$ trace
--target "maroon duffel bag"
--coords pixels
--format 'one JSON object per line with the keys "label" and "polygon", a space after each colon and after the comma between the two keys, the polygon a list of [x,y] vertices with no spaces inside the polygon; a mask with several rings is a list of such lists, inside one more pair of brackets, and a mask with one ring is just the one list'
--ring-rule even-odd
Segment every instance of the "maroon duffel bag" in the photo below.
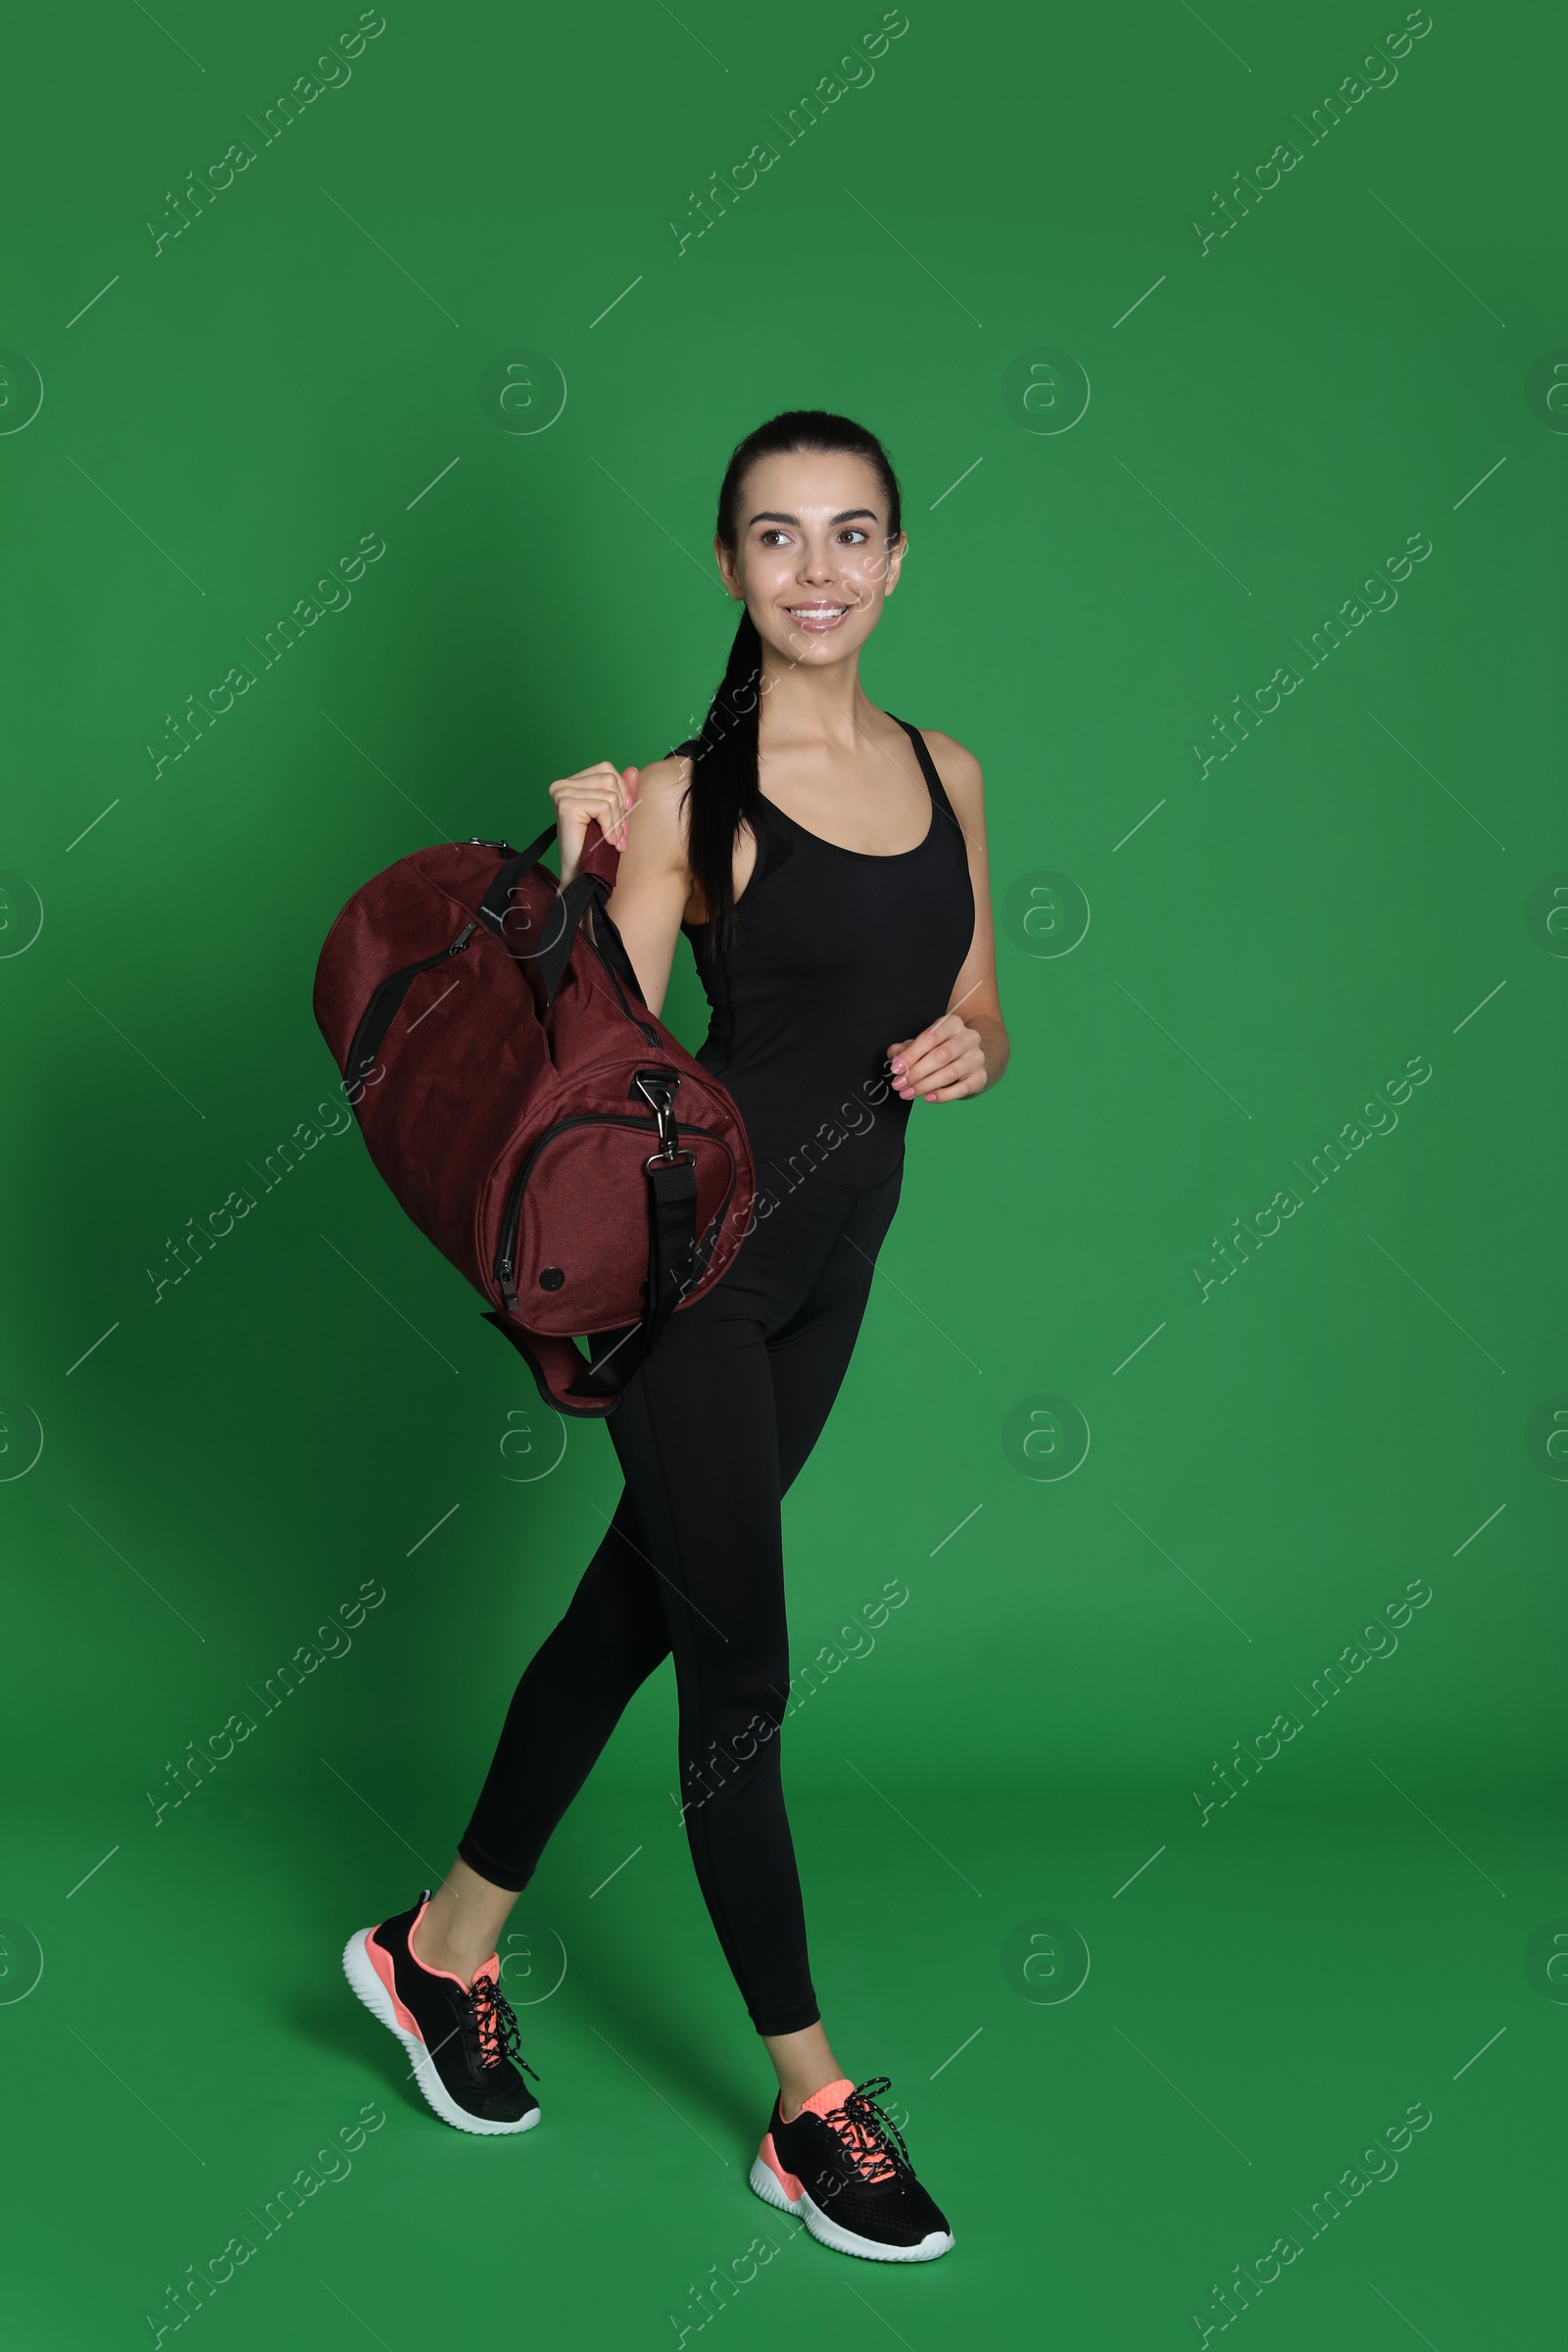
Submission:
{"label": "maroon duffel bag", "polygon": [[[425,849],[403,858],[357,891],[334,922],[318,964],[313,1004],[375,1164],[412,1219],[493,1304],[487,1317],[525,1356],[547,1403],[564,1414],[604,1416],[674,1313],[709,1291],[730,1263],[752,1222],[756,1181],[744,1125],[731,1097],[646,1007],[626,951],[605,910],[619,856],[591,824],[582,869],[564,889],[539,861],[555,827],[521,853],[479,839]],[[620,1334],[584,1360],[573,1335]]]}

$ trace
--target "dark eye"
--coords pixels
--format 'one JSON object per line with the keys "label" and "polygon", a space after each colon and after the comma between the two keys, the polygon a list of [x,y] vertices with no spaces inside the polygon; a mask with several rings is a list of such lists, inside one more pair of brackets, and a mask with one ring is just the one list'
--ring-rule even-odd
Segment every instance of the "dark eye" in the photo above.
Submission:
{"label": "dark eye", "polygon": [[842,536],[854,544],[865,543],[870,535],[858,526],[849,526]]}
{"label": "dark eye", "polygon": [[760,535],[761,543],[765,545],[775,541],[783,541],[787,534],[777,526],[764,530]]}

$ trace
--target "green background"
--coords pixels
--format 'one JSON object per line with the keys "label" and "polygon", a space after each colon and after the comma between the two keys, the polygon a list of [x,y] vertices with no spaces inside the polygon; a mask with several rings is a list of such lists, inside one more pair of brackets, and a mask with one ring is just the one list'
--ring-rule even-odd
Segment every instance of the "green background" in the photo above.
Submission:
{"label": "green background", "polygon": [[[145,2342],[168,2286],[246,2230],[259,2250],[187,2323],[209,2346],[694,2341],[700,2287],[768,2230],[782,2250],[704,2322],[726,2343],[984,2346],[1032,2333],[1118,2352],[1194,2342],[1212,2288],[1293,2230],[1303,2251],[1234,2324],[1257,2349],[1555,2341],[1544,2255],[1561,2211],[1549,2100],[1568,2016],[1542,1957],[1567,1907],[1559,1837],[1562,1487],[1530,1423],[1568,1388],[1560,1337],[1563,961],[1530,896],[1568,863],[1562,773],[1563,439],[1538,366],[1567,343],[1557,189],[1564,35],[1557,11],[1455,9],[1314,144],[1310,117],[1401,12],[909,7],[907,31],[793,144],[780,125],[880,11],[406,6],[270,144],[256,124],[356,13],[167,5],[31,12],[11,42],[5,430],[7,1165],[4,2049],[12,2340],[33,2352]],[[786,1767],[826,2023],[856,2078],[885,2069],[957,2249],[903,2272],[829,2256],[746,2192],[770,2082],[696,1893],[675,1810],[670,1677],[641,1692],[519,1908],[506,1975],[547,2108],[540,2132],[494,2147],[436,2128],[338,1972],[341,1942],[445,1870],[518,1670],[561,1611],[617,1492],[605,1433],[557,1423],[347,1135],[326,1137],[269,1191],[252,1173],[334,1094],[310,987],[328,922],[363,879],[430,839],[532,832],[555,774],[658,757],[707,704],[732,626],[707,544],[729,445],[777,408],[816,404],[865,418],[902,467],[911,552],[864,674],[877,703],[968,744],[985,765],[998,908],[1065,874],[1092,910],[1071,953],[1043,956],[1004,919],[998,956],[1014,1064],[995,1098],[914,1114],[904,1201],[843,1399],[787,1510],[794,1656],[840,1656],[789,1727]],[[186,1804],[156,1821],[147,1793],[369,1579],[386,1599]],[[1414,1055],[1431,1079],[1221,1287],[1193,1274]],[[272,2239],[245,2222],[369,2100],[387,2122]],[[567,397],[547,430],[505,430],[485,371],[521,346],[549,356]],[[1070,1478],[1028,1476],[1008,1417],[1047,1395],[1085,1416],[1091,1449]],[[368,532],[386,553],[270,669],[246,651]],[[1415,2101],[1434,2122],[1319,2237],[1298,2217]],[[1433,552],[1316,669],[1298,648],[1414,532]],[[1317,1716],[1297,1696],[1415,1579],[1432,1598]],[[1042,348],[1071,355],[1092,394],[1069,431],[1004,395]],[[1302,683],[1232,757],[1199,772],[1213,716],[1295,660]],[[255,686],[156,776],[167,715],[248,661]],[[1216,1764],[1294,1707],[1301,1732],[1206,1822]],[[694,192],[768,138],[778,161],[681,251]],[[166,196],[245,138],[256,160],[175,238]],[[247,1185],[257,1206],[175,1287],[166,1246]],[[1301,159],[1221,240],[1213,196],[1290,138]],[[894,1578],[909,1595],[858,1656],[839,1634]],[[695,1043],[702,1005],[683,949],[672,1017]]]}

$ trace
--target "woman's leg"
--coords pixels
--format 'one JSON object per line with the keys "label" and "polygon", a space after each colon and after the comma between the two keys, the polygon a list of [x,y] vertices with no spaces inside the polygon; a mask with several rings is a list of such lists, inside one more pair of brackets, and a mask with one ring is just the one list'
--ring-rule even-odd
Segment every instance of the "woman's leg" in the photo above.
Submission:
{"label": "woman's leg", "polygon": [[655,1358],[628,1385],[609,1426],[645,1535],[675,1663],[679,1708],[678,1751],[682,1812],[696,1873],[721,1946],[759,2032],[786,2032],[810,2024],[817,2013],[807,1962],[804,1917],[778,1769],[777,1735],[788,1701],[789,1668],[779,1507],[780,1484],[772,1384],[763,1323],[745,1295],[715,1292],[696,1308],[671,1320]]}
{"label": "woman's leg", "polygon": [[874,1263],[898,1206],[902,1180],[902,1166],[881,1186],[850,1197],[842,1227],[811,1287],[790,1318],[771,1333],[768,1346],[775,1396],[782,1493],[787,1493],[811,1453],[841,1387],[858,1339],[874,1273]]}
{"label": "woman's leg", "polygon": [[[802,1307],[769,1341],[777,1420],[782,1491],[787,1492],[811,1452],[847,1372],[867,1300],[877,1255],[898,1205],[902,1168],[884,1185],[858,1197],[832,1251]],[[808,2097],[844,2075],[820,2021],[795,2033],[763,2036],[779,2082],[782,2118],[791,2122]]]}
{"label": "woman's leg", "polygon": [[488,1775],[452,1869],[421,1920],[415,1951],[423,1964],[470,1979],[480,1963],[498,1948],[501,1929],[552,1833],[592,1767],[634,1691],[669,1651],[667,1632],[629,1492],[624,1491],[612,1520],[562,1620],[538,1650],[515,1689]]}
{"label": "woman's leg", "polygon": [[678,1676],[683,1811],[696,1871],[721,1944],[754,2022],[791,2081],[828,2055],[808,1972],[803,1908],[779,1768],[779,1731],[788,1705],[789,1668],[779,1500],[809,1453],[843,1379],[862,1316],[876,1253],[898,1201],[898,1174],[870,1195],[848,1194],[814,1182],[791,1197],[748,1242],[733,1270],[702,1305],[674,1318],[655,1358],[630,1385],[610,1424],[659,1578]]}
{"label": "woman's leg", "polygon": [[[669,1651],[669,1603],[683,1598],[680,1581],[659,1573],[634,1506],[630,1472],[615,1516],[565,1615],[531,1662],[515,1691],[483,1791],[452,1870],[421,1922],[417,1955],[427,1964],[468,1977],[497,1946],[504,1920],[635,1689]],[[737,1345],[744,1359],[764,1332],[776,1468],[760,1467],[752,1497],[787,1492],[809,1455],[847,1369],[864,1308],[875,1256],[897,1205],[900,1176],[870,1193],[850,1196],[813,1184],[807,1204],[787,1202],[773,1231],[762,1225],[724,1287],[673,1322],[648,1371],[671,1374],[676,1335],[691,1342],[698,1316],[729,1327],[716,1348],[684,1350],[716,1370]],[[760,1775],[763,1867],[780,1867],[785,1909],[798,1924],[799,1973],[811,2010],[798,1885],[772,1742],[787,1700],[788,1669],[777,1514],[763,1509],[764,1545],[777,1567],[776,1687],[730,1725],[734,1756],[707,1721],[701,1697],[682,1711],[682,1779],[697,1770],[685,1811],[695,1863],[705,1893],[725,1866],[723,1826],[740,1825],[744,1806],[727,1808],[716,1843],[693,1826],[693,1802],[701,1808],[760,1743],[771,1759]],[[819,2022],[766,2036],[783,2088],[805,2096],[837,2074]],[[715,1928],[735,1967],[727,1935],[710,1898]],[[763,1426],[760,1408],[741,1415],[750,1431]],[[626,1410],[624,1400],[610,1419],[612,1437]]]}

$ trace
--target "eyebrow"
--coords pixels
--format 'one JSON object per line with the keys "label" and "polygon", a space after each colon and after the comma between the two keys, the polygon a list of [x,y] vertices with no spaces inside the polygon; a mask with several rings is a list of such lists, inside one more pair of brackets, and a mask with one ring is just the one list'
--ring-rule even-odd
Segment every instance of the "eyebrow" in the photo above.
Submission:
{"label": "eyebrow", "polygon": [[[781,523],[801,528],[799,517],[788,514],[766,512],[753,514],[747,528],[760,521]],[[838,524],[862,517],[874,521],[879,519],[874,511],[862,509],[846,511],[831,517],[833,524]]]}

